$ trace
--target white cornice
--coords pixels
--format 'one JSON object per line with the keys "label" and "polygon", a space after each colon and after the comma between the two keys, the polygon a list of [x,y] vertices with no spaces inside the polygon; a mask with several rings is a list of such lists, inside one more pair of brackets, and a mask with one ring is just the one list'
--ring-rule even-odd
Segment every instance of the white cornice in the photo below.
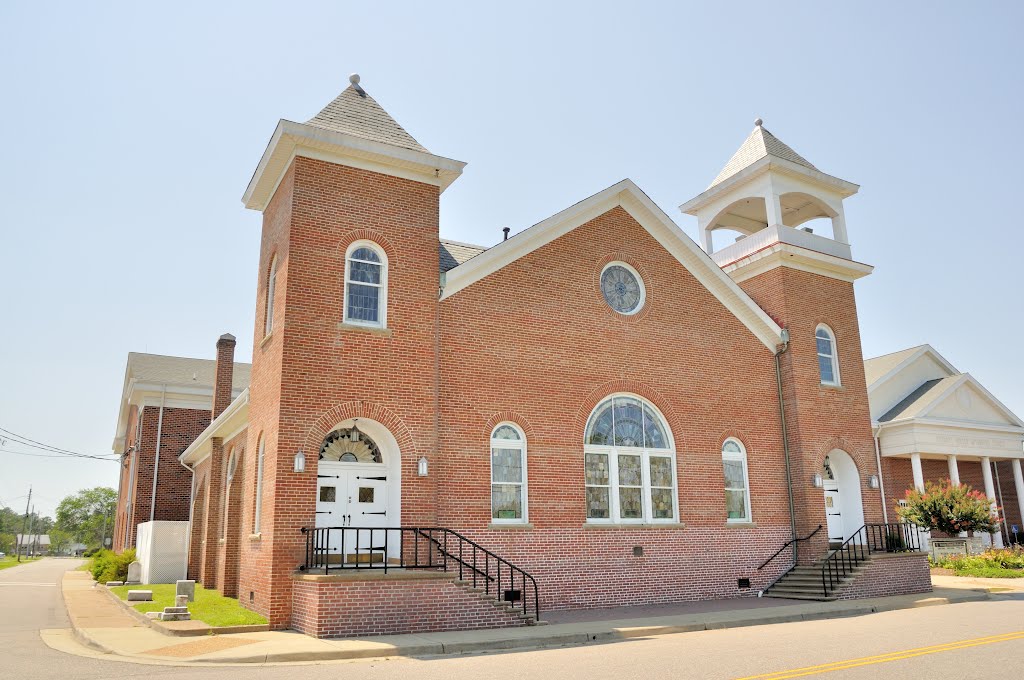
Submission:
{"label": "white cornice", "polygon": [[217,436],[227,439],[235,436],[247,425],[248,415],[249,389],[245,389],[228,406],[180,455],[179,459],[182,463],[192,466],[204,458],[210,446],[210,438]]}
{"label": "white cornice", "polygon": [[784,159],[772,156],[766,156],[720,183],[709,188],[697,196],[679,206],[680,210],[687,214],[695,215],[700,209],[740,186],[770,171],[775,171],[785,175],[794,176],[817,185],[826,190],[845,198],[855,194],[860,189],[858,185]]}
{"label": "white cornice", "polygon": [[790,244],[777,242],[765,248],[724,266],[723,270],[739,283],[780,266],[787,267],[845,281],[851,282],[868,275],[873,271],[873,266],[829,255]]}
{"label": "white cornice", "polygon": [[727,275],[644,193],[631,180],[626,179],[554,215],[448,271],[441,299],[446,299],[487,276],[616,207],[622,207],[739,319],[773,352],[782,341],[780,327]]}
{"label": "white cornice", "polygon": [[461,175],[465,163],[423,152],[407,149],[346,134],[281,119],[242,198],[245,207],[262,211],[266,207],[293,159],[298,156],[314,158],[352,167],[370,170],[438,186],[442,192]]}

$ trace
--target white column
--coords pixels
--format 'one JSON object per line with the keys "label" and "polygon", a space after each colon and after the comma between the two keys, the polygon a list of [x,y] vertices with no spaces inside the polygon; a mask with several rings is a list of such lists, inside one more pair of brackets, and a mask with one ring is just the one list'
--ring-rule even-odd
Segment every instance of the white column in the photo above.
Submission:
{"label": "white column", "polygon": [[1010,464],[1014,467],[1014,486],[1017,491],[1017,504],[1020,508],[1021,512],[1021,521],[1024,522],[1024,474],[1021,474],[1021,464],[1020,460],[1015,458]]}
{"label": "white column", "polygon": [[833,237],[836,241],[847,244],[849,243],[846,226],[844,211],[841,203],[836,216],[832,218]]}
{"label": "white column", "polygon": [[914,485],[917,490],[922,492],[925,490],[925,486],[921,461],[920,453],[912,453],[910,458],[911,462]]}
{"label": "white column", "polygon": [[960,486],[960,480],[957,459],[955,455],[951,455],[947,457],[950,481],[955,486]]}
{"label": "white column", "polygon": [[[994,506],[996,503],[996,497],[991,468],[990,457],[982,457],[981,460],[983,477],[986,495]],[[993,534],[993,545],[998,548],[1003,547],[1001,531]]]}
{"label": "white column", "polygon": [[765,195],[766,219],[768,227],[777,226],[782,226],[782,213],[780,196],[772,191],[768,191]]}

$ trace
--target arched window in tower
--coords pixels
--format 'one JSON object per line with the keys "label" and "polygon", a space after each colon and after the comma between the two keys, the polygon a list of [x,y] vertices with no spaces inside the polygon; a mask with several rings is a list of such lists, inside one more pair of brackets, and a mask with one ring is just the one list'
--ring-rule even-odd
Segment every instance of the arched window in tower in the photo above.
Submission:
{"label": "arched window in tower", "polygon": [[276,277],[278,260],[276,254],[273,258],[269,269],[267,281],[267,290],[265,312],[265,336],[270,335],[273,329],[274,303],[276,288]]}
{"label": "arched window in tower", "polygon": [[382,250],[374,243],[367,241],[357,241],[350,246],[346,254],[345,297],[344,322],[369,326],[386,327],[386,319],[387,259]]}
{"label": "arched window in tower", "polygon": [[839,386],[840,382],[839,368],[836,344],[834,338],[834,334],[831,329],[824,325],[819,325],[816,330],[815,336],[821,384]]}
{"label": "arched window in tower", "polygon": [[594,523],[620,522],[625,523],[661,523],[678,521],[674,447],[672,437],[660,413],[648,402],[635,395],[621,394],[608,397],[593,410],[587,425],[584,444],[587,521]]}
{"label": "arched window in tower", "polygon": [[492,523],[522,523],[527,521],[526,462],[526,440],[521,428],[511,423],[502,423],[493,430],[490,441],[491,455],[491,473]]}

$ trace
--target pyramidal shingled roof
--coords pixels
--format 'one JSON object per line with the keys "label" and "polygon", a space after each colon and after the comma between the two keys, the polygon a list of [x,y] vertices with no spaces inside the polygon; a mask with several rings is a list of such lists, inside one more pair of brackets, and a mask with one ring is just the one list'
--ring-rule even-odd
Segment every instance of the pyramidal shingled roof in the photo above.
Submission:
{"label": "pyramidal shingled roof", "polygon": [[430,153],[390,116],[377,102],[358,85],[358,77],[353,75],[353,83],[316,115],[305,124],[425,153]]}
{"label": "pyramidal shingled roof", "polygon": [[766,156],[771,156],[789,161],[817,171],[816,167],[764,128],[759,118],[755,123],[755,128],[709,186],[709,189],[723,182]]}

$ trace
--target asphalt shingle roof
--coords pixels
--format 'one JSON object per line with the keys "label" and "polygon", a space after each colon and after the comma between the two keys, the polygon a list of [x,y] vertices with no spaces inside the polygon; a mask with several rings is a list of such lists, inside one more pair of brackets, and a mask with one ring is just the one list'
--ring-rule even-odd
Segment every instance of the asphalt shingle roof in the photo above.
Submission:
{"label": "asphalt shingle roof", "polygon": [[717,185],[748,167],[766,156],[774,156],[803,166],[813,170],[818,169],[787,145],[773,135],[761,125],[757,125],[709,186],[709,189]]}
{"label": "asphalt shingle roof", "polygon": [[403,128],[370,96],[363,90],[350,86],[305,124],[328,130],[344,133],[363,138],[425,153],[430,153]]}
{"label": "asphalt shingle roof", "polygon": [[[128,376],[144,383],[165,383],[171,385],[194,385],[206,387],[213,387],[215,380],[215,360],[210,360],[130,352],[128,360]],[[233,389],[245,389],[250,383],[251,364],[235,362],[233,369]]]}
{"label": "asphalt shingle roof", "polygon": [[440,251],[440,272],[446,272],[487,250],[485,247],[447,240],[441,240],[439,244]]}
{"label": "asphalt shingle roof", "polygon": [[939,398],[960,379],[960,374],[943,378],[930,380],[923,383],[915,390],[878,419],[880,423],[914,418],[921,414],[925,409]]}

